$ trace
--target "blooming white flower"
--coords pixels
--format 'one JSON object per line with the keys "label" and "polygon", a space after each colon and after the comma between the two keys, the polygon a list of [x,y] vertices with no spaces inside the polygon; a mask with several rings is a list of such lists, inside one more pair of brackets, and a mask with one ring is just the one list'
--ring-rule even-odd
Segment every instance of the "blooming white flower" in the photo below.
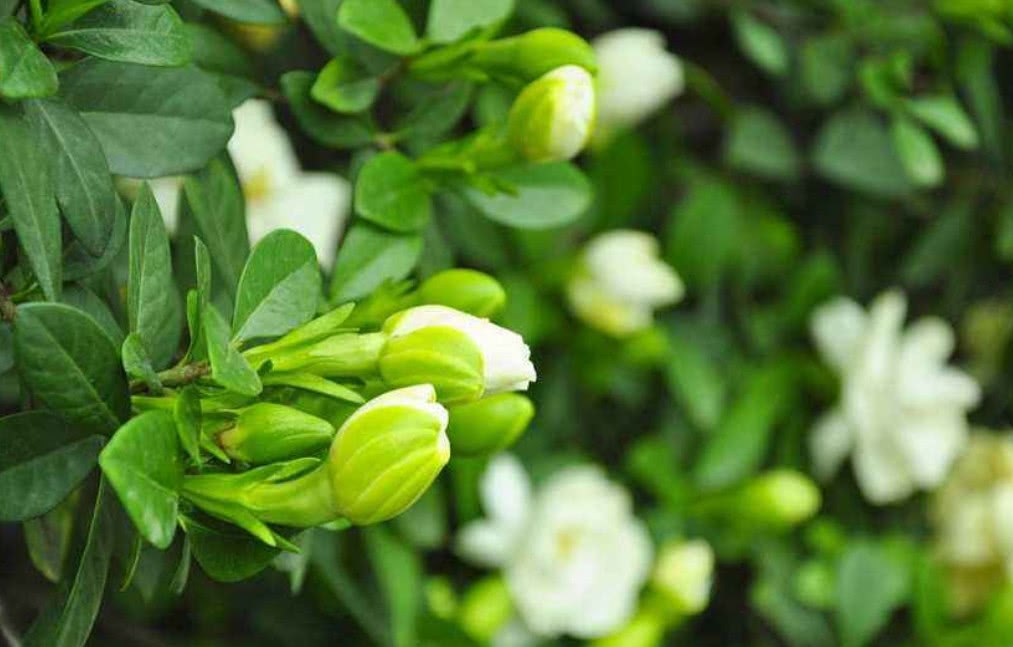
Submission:
{"label": "blooming white flower", "polygon": [[384,329],[391,337],[403,336],[420,329],[435,326],[452,328],[464,334],[478,347],[483,359],[484,391],[486,395],[527,389],[530,382],[536,381],[536,371],[530,359],[530,349],[519,334],[490,322],[486,319],[477,317],[446,306],[434,305],[425,305],[410,308],[392,316],[385,322]]}
{"label": "blooming white flower", "polygon": [[956,463],[951,475],[937,493],[932,508],[932,519],[936,528],[936,546],[939,557],[950,567],[951,602],[958,613],[970,612],[984,602],[993,590],[1004,582],[1013,582],[1013,437],[982,433],[973,434],[965,452]]}
{"label": "blooming white flower", "polygon": [[600,637],[618,628],[631,617],[636,608],[639,591],[648,575],[652,559],[652,548],[644,525],[634,517],[628,492],[608,480],[598,468],[587,466],[565,468],[554,475],[533,495],[525,470],[513,456],[504,453],[493,460],[481,483],[481,496],[488,518],[467,525],[458,537],[457,548],[461,556],[484,566],[501,567],[520,619],[533,633],[544,638],[566,634],[582,638]]}
{"label": "blooming white flower", "polygon": [[524,88],[512,106],[508,118],[508,132],[511,143],[528,160],[536,162],[573,159],[585,146],[591,134],[595,118],[595,96],[593,79],[587,70],[577,65],[566,65],[548,72]]}
{"label": "blooming white flower", "polygon": [[599,235],[587,244],[581,256],[578,268],[567,286],[568,299],[575,314],[591,326],[611,335],[623,337],[651,326],[654,309],[680,301],[684,293],[684,285],[675,271],[658,258],[658,242],[651,234],[630,230],[614,230]]}
{"label": "blooming white flower", "polygon": [[945,364],[954,347],[954,333],[945,321],[926,317],[903,330],[906,302],[902,293],[892,291],[879,296],[866,313],[856,302],[841,297],[817,309],[811,320],[812,334],[823,358],[840,374],[842,385],[839,405],[821,418],[811,431],[810,446],[818,477],[830,478],[850,452],[859,487],[867,499],[875,504],[895,503],[919,489],[930,489],[941,483],[969,435],[966,414],[980,399],[980,388],[970,376]]}
{"label": "blooming white flower", "polygon": [[598,65],[598,124],[596,138],[606,137],[614,131],[634,126],[684,90],[684,76],[682,64],[676,56],[666,51],[663,34],[655,31],[639,28],[625,28],[606,33],[592,41]]}

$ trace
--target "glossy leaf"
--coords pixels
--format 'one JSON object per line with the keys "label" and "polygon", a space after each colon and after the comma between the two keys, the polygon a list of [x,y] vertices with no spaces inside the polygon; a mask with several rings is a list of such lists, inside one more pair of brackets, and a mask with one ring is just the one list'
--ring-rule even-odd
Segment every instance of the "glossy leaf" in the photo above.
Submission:
{"label": "glossy leaf", "polygon": [[363,117],[352,115],[339,115],[319,104],[311,97],[312,88],[316,81],[316,74],[300,70],[284,73],[280,82],[282,91],[288,101],[301,128],[313,139],[322,145],[338,148],[352,148],[364,145],[373,140],[373,129]]}
{"label": "glossy leaf", "polygon": [[370,158],[359,172],[355,187],[355,210],[362,217],[379,226],[396,231],[405,232],[418,231],[428,224],[432,211],[432,206],[428,186],[412,161],[400,153],[386,152]]}
{"label": "glossy leaf", "polygon": [[457,40],[476,29],[493,25],[506,19],[514,10],[514,0],[433,0],[430,4],[426,28],[426,36],[435,43],[449,43]]}
{"label": "glossy leaf", "polygon": [[207,250],[220,279],[230,295],[234,295],[245,263],[250,251],[242,192],[236,174],[221,160],[213,160],[200,174],[186,179],[184,183],[185,205],[196,226],[197,234]]}
{"label": "glossy leaf", "polygon": [[867,541],[852,543],[840,560],[837,577],[837,599],[836,610],[840,628],[841,644],[845,647],[856,647],[867,644],[882,629],[892,613],[903,601],[909,585],[906,573],[884,551],[882,546]]}
{"label": "glossy leaf", "polygon": [[465,193],[467,200],[490,219],[505,225],[530,229],[542,229],[562,226],[574,222],[589,208],[592,197],[592,188],[583,173],[570,163],[562,162],[519,166],[497,171],[490,174],[493,181],[504,188],[501,192],[490,194],[476,188],[467,188]]}
{"label": "glossy leaf", "polygon": [[230,337],[228,324],[213,305],[209,305],[203,314],[203,330],[207,341],[209,358],[212,370],[212,380],[230,391],[244,395],[254,396],[259,394],[262,388],[259,377],[246,360],[229,341]]}
{"label": "glossy leaf", "polygon": [[241,23],[262,24],[279,24],[286,21],[285,14],[274,0],[193,0],[194,3],[210,11],[221,15]]}
{"label": "glossy leaf", "polygon": [[817,170],[825,177],[845,187],[888,197],[902,196],[910,192],[912,186],[890,140],[887,130],[875,115],[862,110],[850,110],[836,113],[823,126],[818,135],[812,152],[813,160]]}
{"label": "glossy leaf", "polygon": [[206,524],[186,517],[182,522],[189,538],[193,557],[208,576],[216,581],[227,582],[235,582],[249,578],[266,568],[279,553],[278,549],[267,545],[248,534],[219,524]]}
{"label": "glossy leaf", "polygon": [[422,250],[422,238],[415,234],[400,234],[384,231],[365,223],[359,223],[350,229],[339,251],[330,287],[330,298],[333,303],[343,303],[363,297],[387,281],[401,280],[409,274],[417,262]]}
{"label": "glossy leaf", "polygon": [[12,17],[0,18],[0,97],[13,100],[32,98],[40,98],[56,94],[58,87],[58,79],[55,69],[49,60],[34,44],[18,21]]}
{"label": "glossy leaf", "polygon": [[408,16],[396,0],[344,0],[338,10],[338,23],[342,28],[369,43],[383,50],[402,55],[412,54],[418,51],[421,45]]}
{"label": "glossy leaf", "polygon": [[325,65],[318,75],[310,91],[311,97],[319,103],[339,113],[354,114],[368,109],[376,98],[380,89],[379,79],[370,75],[356,63],[354,59],[346,56],[334,58]]}

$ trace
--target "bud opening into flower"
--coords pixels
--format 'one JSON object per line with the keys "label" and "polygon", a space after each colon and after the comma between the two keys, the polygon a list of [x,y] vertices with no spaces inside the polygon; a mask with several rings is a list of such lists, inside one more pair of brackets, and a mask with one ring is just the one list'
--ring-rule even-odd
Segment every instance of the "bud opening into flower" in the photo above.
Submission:
{"label": "bud opening into flower", "polygon": [[586,146],[594,125],[595,113],[595,98],[593,78],[584,68],[573,65],[567,65],[552,70],[524,88],[510,109],[507,122],[507,130],[510,143],[523,157],[532,162],[560,161],[572,159]]}

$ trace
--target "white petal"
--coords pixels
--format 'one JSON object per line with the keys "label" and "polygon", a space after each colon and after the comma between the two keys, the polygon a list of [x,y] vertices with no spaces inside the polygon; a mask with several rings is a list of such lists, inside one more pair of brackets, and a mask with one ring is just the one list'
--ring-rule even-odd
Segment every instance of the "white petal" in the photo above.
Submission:
{"label": "white petal", "polygon": [[480,491],[483,507],[488,515],[499,525],[513,532],[520,532],[528,521],[532,507],[531,485],[524,467],[516,457],[508,453],[501,453],[492,459],[481,480]]}
{"label": "white petal", "polygon": [[905,458],[896,448],[891,445],[889,439],[881,437],[859,442],[852,456],[852,462],[857,482],[865,498],[874,504],[881,505],[897,502],[909,496],[915,490],[915,483],[907,467]]}
{"label": "white petal", "polygon": [[291,183],[301,171],[298,159],[286,132],[276,120],[269,100],[250,99],[234,110],[235,131],[228,144],[228,149],[240,180],[248,194],[248,185],[258,184],[257,192],[268,193],[283,189]]}
{"label": "white petal", "polygon": [[911,365],[903,366],[898,380],[897,395],[904,406],[926,408],[949,407],[963,411],[973,408],[980,400],[981,390],[977,382],[970,376],[956,369],[946,367],[916,371]]}
{"label": "white petal", "polygon": [[906,299],[900,291],[889,291],[877,297],[870,307],[867,328],[864,336],[860,359],[864,380],[873,382],[877,384],[891,380],[895,371],[900,337],[906,311]]}
{"label": "white petal", "polygon": [[501,628],[491,640],[491,647],[533,647],[539,644],[539,637],[531,632],[521,621],[514,619]]}
{"label": "white petal", "polygon": [[860,305],[848,298],[839,297],[817,308],[812,314],[810,324],[811,334],[822,357],[830,365],[840,371],[855,359],[854,354],[862,336],[865,332],[867,321],[866,314]]}
{"label": "white petal", "polygon": [[905,332],[902,338],[900,355],[902,364],[914,364],[920,366],[943,365],[953,351],[955,342],[953,330],[944,320],[933,317],[927,317],[914,322]]}
{"label": "white petal", "polygon": [[854,434],[851,426],[840,411],[835,409],[822,416],[814,425],[810,432],[809,447],[815,473],[820,480],[827,481],[835,475],[846,458],[851,451],[854,444]]}
{"label": "white petal", "polygon": [[954,461],[966,444],[968,437],[968,427],[961,412],[936,411],[903,421],[894,433],[896,443],[903,448],[907,461],[908,468],[913,479],[922,489],[933,489],[943,481]]}
{"label": "white petal", "polygon": [[512,529],[503,527],[491,521],[475,521],[464,526],[459,532],[455,541],[455,551],[464,559],[476,565],[487,567],[498,567],[507,563],[513,549],[514,535]]}
{"label": "white petal", "polygon": [[178,211],[182,182],[182,178],[173,175],[173,177],[157,178],[149,181],[153,196],[159,207],[166,229],[170,235],[174,235],[178,227]]}

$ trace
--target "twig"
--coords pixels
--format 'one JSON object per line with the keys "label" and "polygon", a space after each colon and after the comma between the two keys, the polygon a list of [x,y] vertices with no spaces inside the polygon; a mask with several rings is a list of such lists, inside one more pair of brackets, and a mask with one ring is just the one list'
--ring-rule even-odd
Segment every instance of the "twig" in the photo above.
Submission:
{"label": "twig", "polygon": [[[210,374],[211,369],[207,361],[200,361],[194,363],[178,366],[159,372],[157,376],[162,385],[168,387],[182,386],[193,382]],[[130,388],[131,392],[138,392],[143,391],[146,387],[146,383],[142,380],[133,380],[130,384]]]}

